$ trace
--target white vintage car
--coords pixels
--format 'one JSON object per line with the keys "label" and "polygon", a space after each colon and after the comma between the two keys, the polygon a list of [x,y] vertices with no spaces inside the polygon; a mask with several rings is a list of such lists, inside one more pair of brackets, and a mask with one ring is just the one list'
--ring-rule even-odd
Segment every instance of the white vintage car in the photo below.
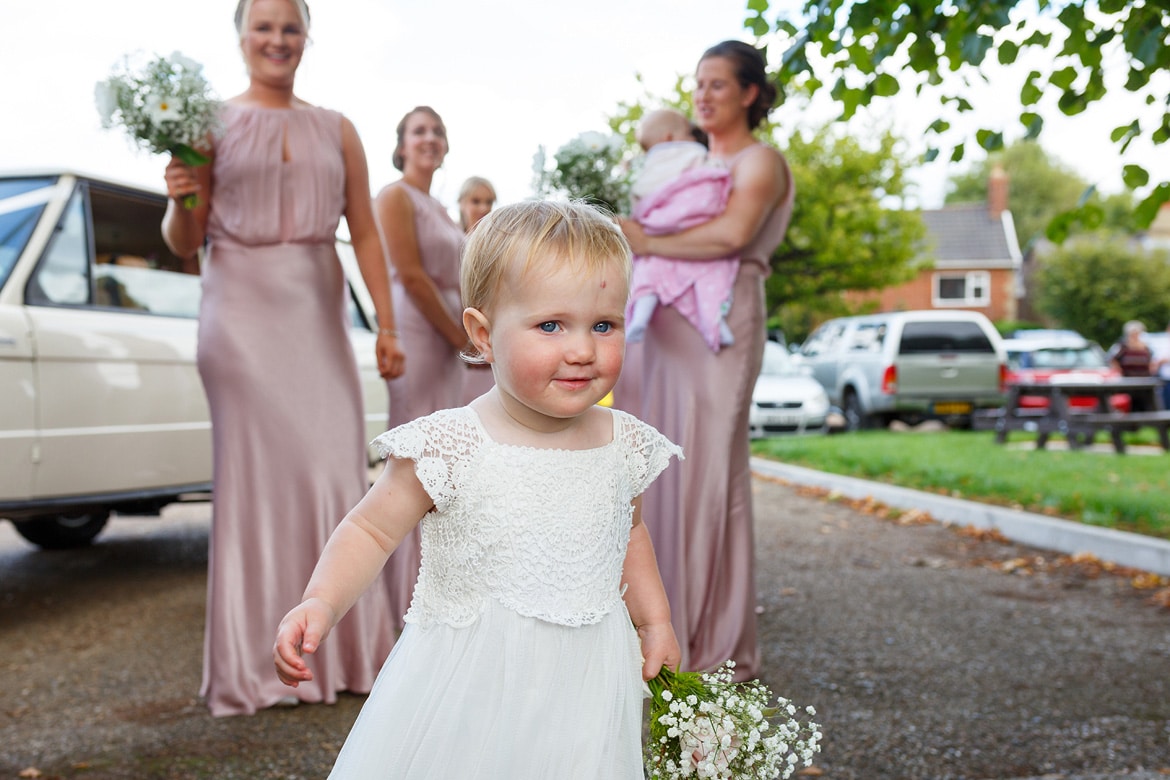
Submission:
{"label": "white vintage car", "polygon": [[[42,548],[59,548],[88,544],[104,527],[111,513],[155,514],[168,503],[191,498],[205,500],[212,489],[210,428],[206,398],[194,363],[201,282],[166,248],[159,231],[166,203],[163,193],[69,171],[0,175],[0,518],[10,519],[23,537]],[[372,308],[348,243],[339,240],[339,251],[351,282],[352,338],[362,380],[368,440],[386,429],[387,390],[375,366]]]}

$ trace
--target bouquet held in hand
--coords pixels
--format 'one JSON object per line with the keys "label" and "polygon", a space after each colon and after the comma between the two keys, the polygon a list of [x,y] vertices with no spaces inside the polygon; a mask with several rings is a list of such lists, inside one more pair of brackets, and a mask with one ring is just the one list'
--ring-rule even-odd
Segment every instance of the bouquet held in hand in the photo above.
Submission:
{"label": "bouquet held in hand", "polygon": [[[218,127],[219,104],[202,72],[202,65],[175,51],[170,57],[153,56],[141,69],[132,69],[129,57],[104,81],[98,82],[95,88],[95,97],[103,128],[120,125],[138,146],[156,153],[168,152],[190,166],[206,165],[210,159],[198,150]],[[194,206],[194,196],[190,196],[184,202],[189,208]]]}
{"label": "bouquet held in hand", "polygon": [[[820,748],[820,726],[811,720],[803,724],[797,720],[799,712],[796,706],[781,697],[773,706],[771,691],[759,681],[733,682],[733,662],[729,661],[712,673],[674,672],[664,667],[661,673],[648,683],[652,696],[650,707],[650,738],[645,750],[646,769],[650,780],[675,780],[679,778],[759,779],[789,778],[799,766],[808,766]],[[812,707],[804,709],[808,716],[816,715]]]}

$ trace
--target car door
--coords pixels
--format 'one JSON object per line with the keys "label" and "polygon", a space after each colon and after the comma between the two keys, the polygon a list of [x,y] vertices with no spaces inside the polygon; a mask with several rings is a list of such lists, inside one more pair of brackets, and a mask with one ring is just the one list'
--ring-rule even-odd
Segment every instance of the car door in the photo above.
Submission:
{"label": "car door", "polygon": [[36,425],[41,436],[33,478],[33,492],[37,497],[119,493],[144,494],[176,486],[209,486],[211,478],[210,426],[206,401],[195,363],[199,278],[179,271],[179,262],[164,246],[159,228],[165,204],[163,198],[131,190],[93,185],[79,180],[25,289],[25,310],[35,344]]}

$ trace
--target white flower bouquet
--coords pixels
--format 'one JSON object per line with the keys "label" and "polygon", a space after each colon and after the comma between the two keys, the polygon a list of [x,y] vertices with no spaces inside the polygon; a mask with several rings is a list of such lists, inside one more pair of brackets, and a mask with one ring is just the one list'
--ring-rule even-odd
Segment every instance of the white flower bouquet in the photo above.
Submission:
{"label": "white flower bouquet", "polygon": [[[772,705],[772,692],[759,681],[732,682],[734,662],[729,661],[712,673],[673,672],[664,667],[661,673],[648,683],[652,696],[649,715],[650,739],[645,749],[645,762],[649,780],[675,780],[679,778],[702,778],[771,780],[790,777],[799,765],[808,766],[820,748],[820,726],[811,720],[802,724],[797,719],[798,709],[786,699],[780,698]],[[810,716],[815,715],[814,709],[810,706],[804,710]]]}
{"label": "white flower bouquet", "polygon": [[[95,99],[103,128],[120,125],[138,146],[155,153],[169,152],[187,164],[194,166],[208,164],[209,158],[198,150],[218,127],[220,105],[203,74],[201,65],[176,51],[169,57],[155,56],[139,69],[133,69],[128,56],[112,73],[109,78],[95,85]],[[195,206],[194,195],[184,200],[188,208]]]}
{"label": "white flower bouquet", "polygon": [[544,148],[540,147],[533,160],[534,188],[539,195],[556,195],[584,200],[604,207],[614,213],[627,211],[630,181],[623,159],[625,155],[625,141],[620,135],[589,131],[581,134],[559,148],[553,156],[554,167],[548,169]]}

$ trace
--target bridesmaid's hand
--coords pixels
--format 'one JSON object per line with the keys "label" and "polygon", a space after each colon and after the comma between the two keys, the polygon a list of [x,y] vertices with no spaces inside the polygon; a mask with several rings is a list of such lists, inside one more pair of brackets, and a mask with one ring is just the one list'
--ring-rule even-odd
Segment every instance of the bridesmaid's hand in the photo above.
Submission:
{"label": "bridesmaid's hand", "polygon": [[201,189],[197,177],[193,168],[177,158],[172,156],[165,170],[164,176],[166,183],[168,197],[172,200],[181,205],[184,199],[193,195],[198,195]]}
{"label": "bridesmaid's hand", "polygon": [[618,217],[619,225],[631,247],[631,252],[635,255],[646,255],[650,254],[648,247],[648,238],[642,226],[636,221],[627,217]]}
{"label": "bridesmaid's hand", "polygon": [[392,331],[380,330],[377,337],[376,352],[379,372],[383,379],[393,379],[403,375],[405,367],[405,354],[401,348],[397,336]]}

